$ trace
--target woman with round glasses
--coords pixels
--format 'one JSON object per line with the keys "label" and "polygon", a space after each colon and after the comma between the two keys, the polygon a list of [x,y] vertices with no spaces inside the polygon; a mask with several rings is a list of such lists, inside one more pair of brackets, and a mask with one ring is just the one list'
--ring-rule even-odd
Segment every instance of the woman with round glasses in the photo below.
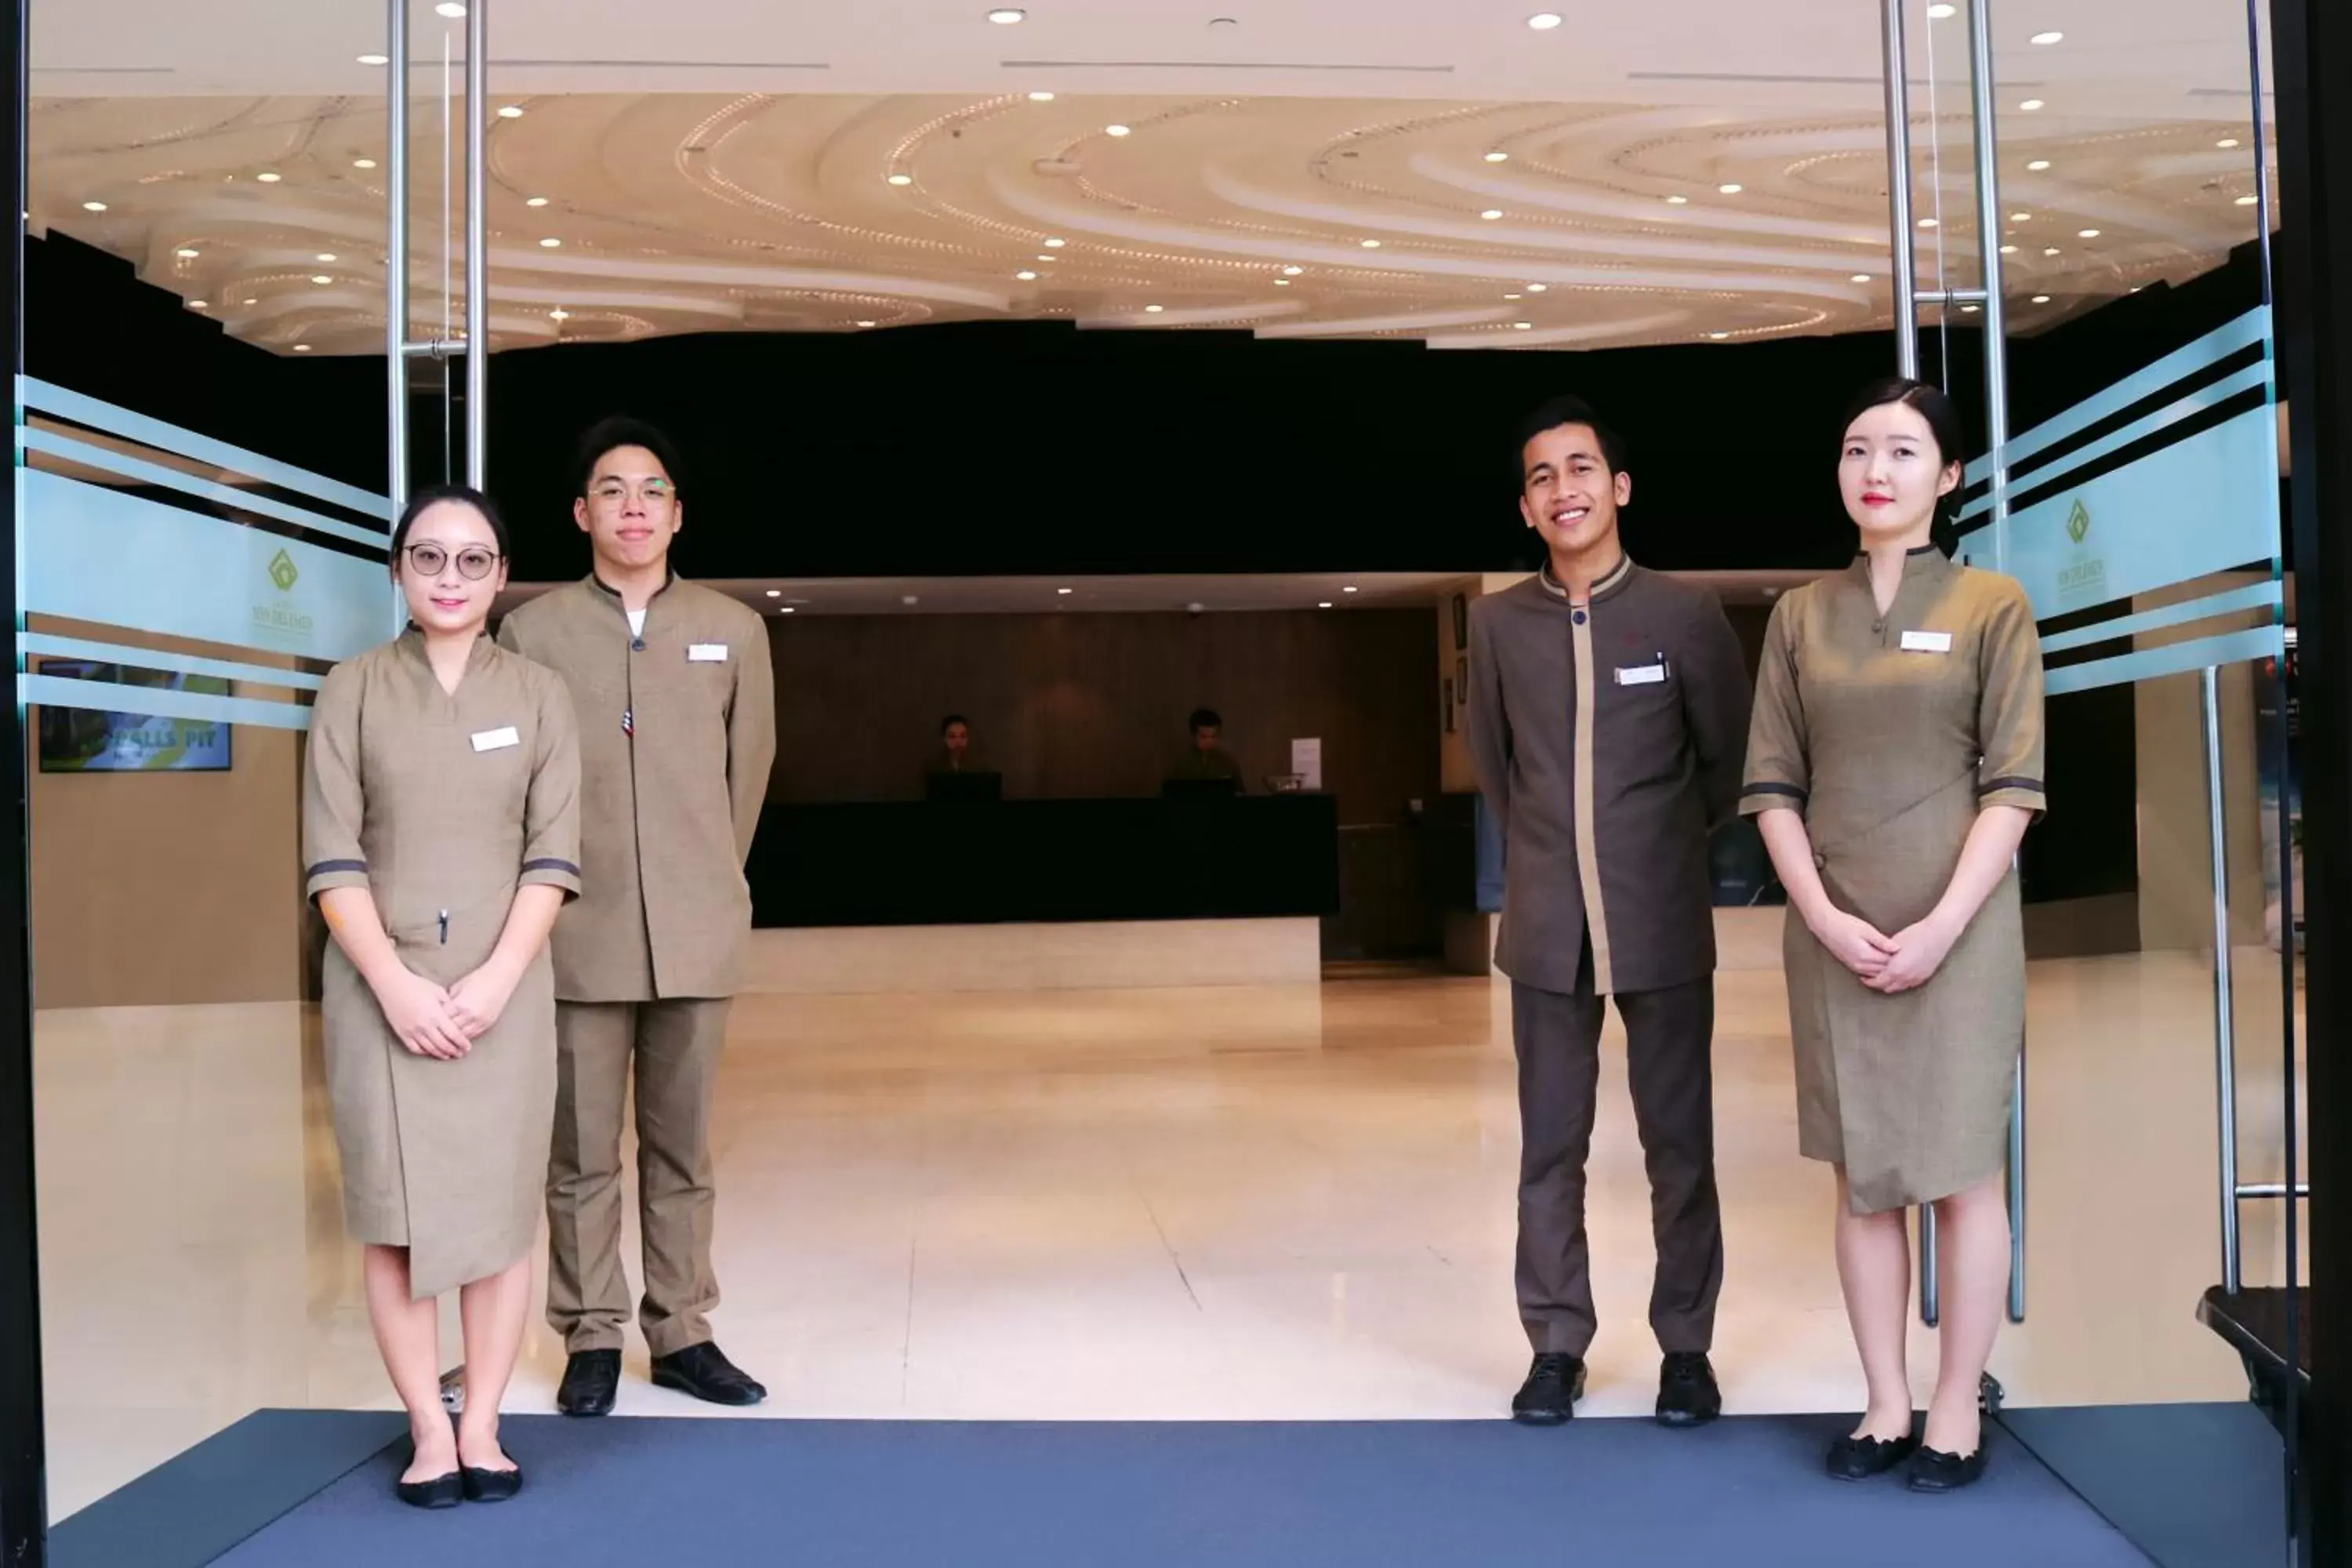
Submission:
{"label": "woman with round glasses", "polygon": [[[578,738],[569,693],[555,674],[497,646],[484,634],[494,598],[507,582],[507,531],[488,500],[468,489],[438,486],[411,501],[393,533],[393,569],[410,618],[401,637],[334,668],[313,706],[304,803],[306,880],[332,935],[322,980],[325,1056],[352,1237],[363,1244],[366,1300],[379,1348],[411,1423],[414,1456],[396,1489],[403,1501],[432,1509],[513,1497],[522,1474],[499,1442],[499,1406],[520,1349],[530,1300],[530,1262],[551,1144],[556,1086],[555,1005],[547,941],[561,905],[578,893]],[[464,1326],[465,1409],[454,1428],[440,1402],[436,1298],[458,1289]]]}

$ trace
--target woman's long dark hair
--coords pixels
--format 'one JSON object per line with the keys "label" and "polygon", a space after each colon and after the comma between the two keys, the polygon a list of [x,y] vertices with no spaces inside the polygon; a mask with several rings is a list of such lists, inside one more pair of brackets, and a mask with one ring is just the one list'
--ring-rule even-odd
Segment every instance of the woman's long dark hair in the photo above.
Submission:
{"label": "woman's long dark hair", "polygon": [[[1953,463],[1965,463],[1964,428],[1953,399],[1936,384],[1895,375],[1872,382],[1857,395],[1840,427],[1840,441],[1857,419],[1873,409],[1897,404],[1912,408],[1923,417],[1938,449],[1938,472]],[[1959,535],[1955,518],[1965,485],[1937,500],[1931,523],[1931,542],[1948,557],[1954,553]]]}

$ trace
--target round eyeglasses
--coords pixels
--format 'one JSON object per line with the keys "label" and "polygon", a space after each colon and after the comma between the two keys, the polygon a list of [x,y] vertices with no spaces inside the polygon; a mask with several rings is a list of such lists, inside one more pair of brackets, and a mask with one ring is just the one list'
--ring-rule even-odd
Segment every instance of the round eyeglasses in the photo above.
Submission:
{"label": "round eyeglasses", "polygon": [[[500,557],[498,552],[485,546],[466,546],[456,552],[454,559],[458,574],[467,580],[479,581],[488,577],[499,563]],[[422,576],[437,576],[451,561],[451,552],[444,546],[431,542],[405,545],[404,551],[413,570]]]}

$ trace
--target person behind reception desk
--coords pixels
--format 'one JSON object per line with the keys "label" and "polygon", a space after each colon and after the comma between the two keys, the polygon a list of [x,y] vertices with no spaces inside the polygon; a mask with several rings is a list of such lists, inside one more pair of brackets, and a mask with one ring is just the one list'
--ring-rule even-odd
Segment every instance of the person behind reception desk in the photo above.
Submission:
{"label": "person behind reception desk", "polygon": [[1238,795],[1243,789],[1243,771],[1237,760],[1221,746],[1223,721],[1216,710],[1203,708],[1195,710],[1189,721],[1193,744],[1170,769],[1163,783],[1182,786],[1223,785]]}
{"label": "person behind reception desk", "polygon": [[925,797],[929,800],[994,800],[1002,797],[1002,775],[979,764],[971,754],[971,724],[963,715],[951,713],[942,720],[940,729],[941,747],[924,770]]}

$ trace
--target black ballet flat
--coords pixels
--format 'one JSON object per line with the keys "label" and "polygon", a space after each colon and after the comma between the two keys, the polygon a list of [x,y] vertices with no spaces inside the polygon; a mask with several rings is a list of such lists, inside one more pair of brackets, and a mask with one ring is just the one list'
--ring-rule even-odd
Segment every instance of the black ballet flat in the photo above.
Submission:
{"label": "black ballet flat", "polygon": [[420,1482],[401,1481],[396,1484],[395,1491],[399,1500],[413,1507],[428,1510],[456,1509],[469,1494],[467,1484],[456,1470],[442,1476]]}
{"label": "black ballet flat", "polygon": [[1981,1480],[1987,1468],[1986,1448],[1981,1440],[1976,1451],[1964,1457],[1921,1446],[1913,1458],[1907,1481],[1910,1490],[1925,1493],[1947,1493],[1959,1490]]}
{"label": "black ballet flat", "polygon": [[1841,1436],[1831,1447],[1827,1455],[1826,1472],[1834,1479],[1848,1481],[1862,1481],[1890,1472],[1918,1450],[1918,1440],[1909,1433],[1889,1441],[1869,1436]]}
{"label": "black ballet flat", "polygon": [[466,1501],[483,1503],[500,1502],[513,1498],[522,1489],[523,1477],[520,1468],[499,1470],[468,1467],[462,1471],[463,1496]]}

